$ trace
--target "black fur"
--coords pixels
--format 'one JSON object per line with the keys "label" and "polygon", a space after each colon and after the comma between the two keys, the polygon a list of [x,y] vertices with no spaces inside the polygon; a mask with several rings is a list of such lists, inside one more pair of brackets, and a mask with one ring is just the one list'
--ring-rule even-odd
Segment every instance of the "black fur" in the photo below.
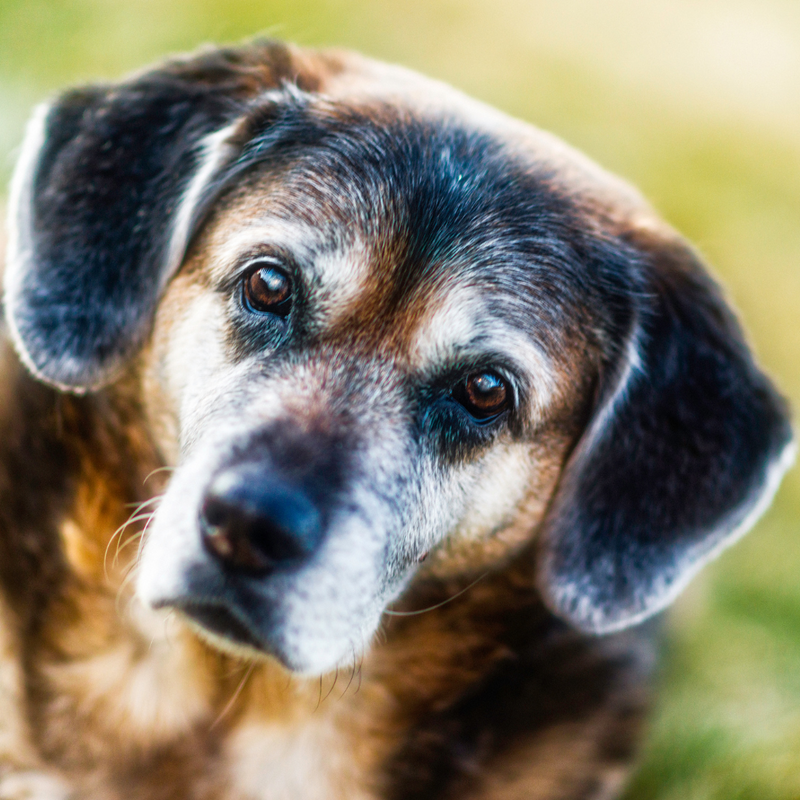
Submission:
{"label": "black fur", "polygon": [[25,185],[16,214],[19,244],[11,266],[22,278],[7,310],[31,366],[48,381],[79,389],[106,383],[143,342],[167,275],[165,259],[179,201],[199,165],[201,138],[243,114],[250,87],[244,80],[255,65],[278,65],[265,78],[266,87],[292,77],[278,69],[286,60],[280,45],[265,45],[242,51],[221,50],[156,70],[119,85],[75,90],[65,94],[46,112],[44,141],[28,176],[17,176]]}
{"label": "black fur", "polygon": [[[623,627],[664,607],[687,578],[737,530],[766,490],[769,473],[792,439],[786,404],[755,365],[736,322],[715,287],[684,248],[663,246],[643,264],[647,290],[634,297],[639,361],[620,387],[620,360],[609,365],[596,414],[607,414],[600,429],[589,429],[567,468],[545,528],[540,580],[546,596],[556,611],[584,628],[600,632]],[[605,407],[618,394],[609,413]]]}
{"label": "black fur", "polygon": [[[647,687],[655,663],[659,625],[651,622],[634,630],[600,639],[579,634],[548,613],[534,593],[498,587],[507,604],[452,613],[454,618],[469,617],[471,630],[491,631],[493,641],[501,643],[503,654],[486,674],[462,692],[422,714],[385,766],[386,796],[390,800],[441,800],[482,797],[484,776],[502,774],[521,781],[513,797],[539,796],[542,781],[559,783],[554,796],[585,799],[608,795],[602,780],[631,760],[637,748],[641,721],[649,704]],[[582,758],[553,764],[552,732],[569,727],[573,738],[580,739],[582,727],[598,717],[603,719],[602,733],[589,749],[581,750]],[[504,768],[502,762],[509,753],[516,753],[519,764],[534,764],[544,774]],[[433,606],[437,593],[414,597],[407,605],[413,608]]]}
{"label": "black fur", "polygon": [[[240,64],[272,63],[255,89],[273,88],[293,77],[280,48],[266,44],[259,49],[203,57],[149,73],[116,87],[74,91],[61,98],[47,114],[45,141],[31,170],[27,207],[18,209],[20,243],[12,269],[22,280],[6,307],[28,361],[42,378],[77,389],[106,382],[145,340],[166,276],[166,254],[178,203],[197,168],[201,138],[242,117],[229,160],[209,181],[193,212],[194,227],[224,189],[264,159],[290,167],[289,177],[307,173],[327,180],[329,212],[372,236],[388,237],[394,264],[382,313],[387,325],[421,284],[447,278],[444,265],[458,263],[508,319],[528,330],[557,359],[567,330],[597,352],[599,393],[592,422],[569,463],[543,533],[539,582],[547,603],[577,625],[597,632],[625,626],[663,607],[687,576],[731,535],[761,495],[770,468],[791,438],[786,406],[752,360],[734,318],[686,249],[667,241],[648,243],[588,225],[579,190],[566,186],[548,162],[511,156],[501,140],[451,121],[421,120],[376,103],[371,112],[318,104],[291,90],[262,103]],[[640,363],[622,382],[629,341],[635,341]],[[420,376],[432,386],[437,376]]]}

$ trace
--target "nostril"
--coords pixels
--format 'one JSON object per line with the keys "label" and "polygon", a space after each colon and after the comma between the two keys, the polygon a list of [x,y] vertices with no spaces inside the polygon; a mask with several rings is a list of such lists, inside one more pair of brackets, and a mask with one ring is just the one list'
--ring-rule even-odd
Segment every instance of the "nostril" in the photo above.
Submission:
{"label": "nostril", "polygon": [[211,495],[206,501],[203,510],[203,518],[207,525],[214,528],[218,528],[224,526],[229,520],[231,514],[231,510],[226,502]]}
{"label": "nostril", "polygon": [[253,546],[251,542],[247,516],[242,510],[218,497],[212,495],[208,497],[202,509],[200,522],[202,539],[207,550],[220,561],[229,566],[238,570],[256,573],[268,572],[274,565],[261,551]]}
{"label": "nostril", "polygon": [[312,554],[321,540],[322,530],[320,515],[316,507],[302,490],[287,486],[266,476],[264,468],[256,465],[247,465],[224,472],[212,482],[202,509],[200,523],[203,542],[208,551],[230,569],[262,574],[308,557]]}

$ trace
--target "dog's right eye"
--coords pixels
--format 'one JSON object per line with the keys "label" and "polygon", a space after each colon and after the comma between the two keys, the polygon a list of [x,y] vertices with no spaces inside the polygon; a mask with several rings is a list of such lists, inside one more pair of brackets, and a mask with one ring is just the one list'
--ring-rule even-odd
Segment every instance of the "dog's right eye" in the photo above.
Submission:
{"label": "dog's right eye", "polygon": [[273,314],[284,318],[289,314],[292,304],[292,284],[289,276],[274,263],[268,260],[263,260],[255,263],[244,277],[243,282],[243,295],[245,307],[251,312]]}
{"label": "dog's right eye", "polygon": [[453,388],[453,396],[468,412],[477,422],[487,423],[493,421],[509,408],[511,404],[511,393],[505,380],[491,370],[469,374],[464,381]]}

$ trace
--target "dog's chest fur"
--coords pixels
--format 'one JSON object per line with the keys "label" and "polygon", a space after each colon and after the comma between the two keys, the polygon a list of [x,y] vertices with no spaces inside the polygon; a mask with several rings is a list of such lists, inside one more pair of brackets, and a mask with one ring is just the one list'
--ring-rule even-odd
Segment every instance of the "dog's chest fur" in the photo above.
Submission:
{"label": "dog's chest fur", "polygon": [[[130,407],[103,407],[103,401],[60,399],[11,369],[11,382],[27,397],[23,407],[34,410],[35,428],[10,402],[5,423],[16,425],[17,435],[4,439],[4,464],[23,462],[17,449],[63,447],[63,464],[70,465],[61,496],[17,498],[31,515],[8,518],[10,482],[7,466],[0,477],[5,525],[31,525],[37,535],[3,538],[21,545],[4,556],[3,636],[0,669],[2,711],[0,797],[238,800],[306,800],[468,796],[471,790],[498,799],[523,788],[532,797],[614,784],[629,753],[646,699],[642,682],[649,669],[649,651],[633,638],[590,640],[568,630],[543,610],[523,572],[483,580],[464,595],[430,613],[393,619],[369,657],[322,679],[295,678],[273,662],[252,666],[215,653],[181,628],[134,605],[123,582],[138,542],[134,536],[92,538],[92,531],[113,532],[129,517],[137,478],[126,467],[134,461],[149,472],[147,448]],[[433,585],[406,599],[408,609],[424,609],[459,591],[455,585]]]}
{"label": "dog's chest fur", "polygon": [[[423,634],[431,638],[424,661],[400,632],[384,652],[347,672],[307,682],[292,678],[276,665],[252,668],[221,659],[185,636],[148,635],[147,628],[134,623],[103,643],[81,623],[60,629],[54,645],[63,653],[70,645],[83,652],[57,661],[42,658],[37,668],[24,676],[35,685],[27,719],[8,735],[22,744],[21,730],[29,727],[30,750],[48,763],[47,774],[56,774],[79,797],[305,800],[467,796],[483,787],[486,797],[507,797],[512,788],[546,798],[583,787],[593,795],[621,779],[646,700],[641,680],[648,667],[648,653],[625,644],[596,651],[555,625],[531,653],[500,652],[501,644],[479,636],[463,641],[446,620],[431,620]],[[95,608],[94,619],[116,601],[109,593]]]}

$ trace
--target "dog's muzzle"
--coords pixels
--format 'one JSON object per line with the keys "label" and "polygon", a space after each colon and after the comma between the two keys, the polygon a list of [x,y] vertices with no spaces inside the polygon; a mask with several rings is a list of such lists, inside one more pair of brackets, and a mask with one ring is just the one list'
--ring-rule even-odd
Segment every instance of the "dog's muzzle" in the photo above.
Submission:
{"label": "dog's muzzle", "polygon": [[[303,431],[285,419],[282,424],[255,431],[229,445],[228,456],[217,462],[206,483],[194,493],[189,473],[181,473],[168,498],[167,516],[151,534],[156,537],[155,547],[164,560],[150,550],[146,581],[148,602],[157,607],[176,608],[220,645],[244,646],[281,657],[287,617],[309,591],[314,590],[327,567],[326,544],[330,536],[331,515],[339,508],[351,448],[344,447],[340,438],[320,431]],[[187,527],[180,521],[190,505],[196,508]]]}
{"label": "dog's muzzle", "polygon": [[280,476],[268,461],[255,460],[224,467],[212,480],[205,492],[198,519],[199,535],[214,578],[206,572],[191,592],[175,604],[182,612],[203,629],[230,642],[263,650],[270,650],[264,616],[269,617],[270,605],[263,596],[253,596],[246,587],[256,584],[266,585],[301,570],[316,554],[324,538],[323,515],[318,504],[301,485]]}

